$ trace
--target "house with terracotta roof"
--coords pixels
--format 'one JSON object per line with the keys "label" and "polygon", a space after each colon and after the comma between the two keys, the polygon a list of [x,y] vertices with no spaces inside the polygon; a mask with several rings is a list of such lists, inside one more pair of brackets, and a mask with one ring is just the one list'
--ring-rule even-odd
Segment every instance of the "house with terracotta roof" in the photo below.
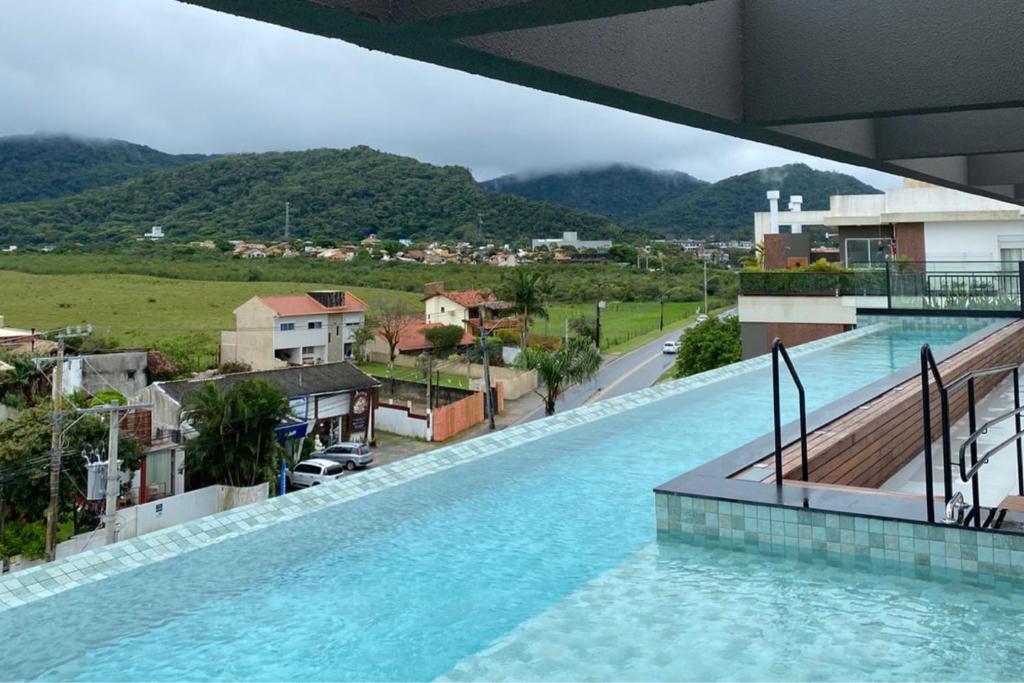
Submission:
{"label": "house with terracotta roof", "polygon": [[424,285],[425,324],[460,325],[473,334],[479,334],[482,327],[488,331],[500,328],[515,328],[517,324],[512,305],[499,299],[490,289],[446,290],[443,282],[434,282]]}
{"label": "house with terracotta roof", "polygon": [[238,362],[248,364],[252,370],[267,370],[290,366],[307,365],[345,360],[352,357],[355,331],[365,323],[366,304],[348,291],[312,291],[302,295],[284,296],[255,296],[234,310],[236,321],[236,330],[221,332],[220,362]]}

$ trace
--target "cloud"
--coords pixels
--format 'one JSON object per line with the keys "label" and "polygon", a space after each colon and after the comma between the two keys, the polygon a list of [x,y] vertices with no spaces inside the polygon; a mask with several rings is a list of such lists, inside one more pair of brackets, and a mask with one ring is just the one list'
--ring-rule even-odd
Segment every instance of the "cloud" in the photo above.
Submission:
{"label": "cloud", "polygon": [[0,32],[0,89],[6,102],[0,110],[0,134],[52,131],[126,139],[171,152],[241,152],[366,145],[435,163],[468,166],[479,180],[503,174],[618,162],[685,171],[708,181],[767,166],[802,161],[818,168],[843,170],[881,187],[898,182],[891,176],[815,158],[359,48],[352,45],[167,0],[34,0],[5,3]]}

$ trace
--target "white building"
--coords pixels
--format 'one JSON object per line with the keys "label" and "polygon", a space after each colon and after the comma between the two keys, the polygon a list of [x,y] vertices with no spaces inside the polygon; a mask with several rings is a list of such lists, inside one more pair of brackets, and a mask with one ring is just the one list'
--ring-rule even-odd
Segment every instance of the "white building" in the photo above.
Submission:
{"label": "white building", "polygon": [[793,226],[822,225],[838,235],[841,261],[848,265],[876,265],[878,261],[900,255],[913,262],[1024,261],[1024,209],[1016,205],[907,179],[901,186],[879,194],[831,196],[828,211],[777,211],[777,226],[772,226],[772,211],[759,212],[754,215],[755,241],[761,243],[766,235]]}
{"label": "white building", "polygon": [[352,357],[355,330],[364,324],[367,305],[348,291],[312,291],[303,295],[289,296],[254,297],[235,309],[236,330],[221,332],[221,362],[239,362],[247,364],[254,370],[266,370],[295,365],[306,365],[345,360]]}
{"label": "white building", "polygon": [[532,248],[535,250],[542,247],[554,248],[561,247],[573,247],[577,249],[591,249],[602,251],[609,249],[612,245],[612,240],[579,240],[577,232],[563,232],[562,238],[554,238],[532,239]]}

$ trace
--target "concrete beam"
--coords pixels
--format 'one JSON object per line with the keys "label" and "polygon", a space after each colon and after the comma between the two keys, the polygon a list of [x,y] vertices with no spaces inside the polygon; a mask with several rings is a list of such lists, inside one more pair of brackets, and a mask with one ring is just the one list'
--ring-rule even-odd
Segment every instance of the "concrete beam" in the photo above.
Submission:
{"label": "concrete beam", "polygon": [[760,124],[804,123],[814,121],[869,118],[906,114],[1024,106],[1024,49],[1024,17],[1019,0],[847,0],[826,3],[819,0],[765,0],[743,3],[744,121]]}
{"label": "concrete beam", "polygon": [[918,158],[991,153],[1010,151],[1024,151],[1024,109],[996,109],[980,111],[944,113],[876,119],[875,124],[875,137],[877,158],[882,159]]}

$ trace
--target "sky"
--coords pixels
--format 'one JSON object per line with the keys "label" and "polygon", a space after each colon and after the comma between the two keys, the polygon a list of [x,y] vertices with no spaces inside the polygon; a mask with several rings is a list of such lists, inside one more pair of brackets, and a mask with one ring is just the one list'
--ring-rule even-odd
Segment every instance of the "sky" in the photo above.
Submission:
{"label": "sky", "polygon": [[899,183],[895,177],[451,70],[169,0],[0,0],[0,135],[51,132],[124,139],[171,153],[218,153],[275,151],[364,145],[433,163],[467,166],[479,181],[509,173],[532,173],[614,163],[683,171],[710,181],[769,166],[802,161],[816,168],[844,171],[882,189]]}

